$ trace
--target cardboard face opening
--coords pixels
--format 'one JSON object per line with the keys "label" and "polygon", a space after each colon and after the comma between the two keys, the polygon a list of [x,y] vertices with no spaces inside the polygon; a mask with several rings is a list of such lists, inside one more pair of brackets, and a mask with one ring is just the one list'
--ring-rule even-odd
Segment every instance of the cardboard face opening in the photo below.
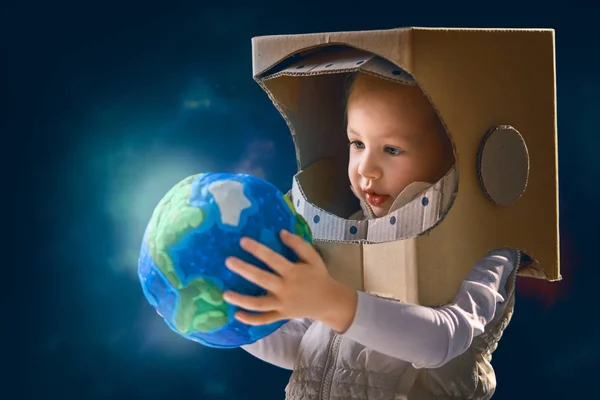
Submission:
{"label": "cardboard face opening", "polygon": [[[346,220],[360,210],[360,202],[350,188],[350,180],[348,176],[349,144],[346,131],[347,123],[346,106],[352,83],[359,72],[392,82],[419,87],[415,78],[392,63],[374,55],[348,47],[336,46],[311,51],[289,57],[263,75],[262,84],[287,122],[294,139],[299,172],[297,178],[303,197],[321,211]],[[439,205],[438,210],[429,215],[437,214],[437,224],[445,214],[451,203],[448,199],[455,193],[448,194],[448,188],[457,186],[445,184],[444,187],[446,202]],[[455,153],[451,139],[436,111],[440,133],[449,143],[449,151]],[[457,182],[456,170],[453,166],[446,178],[453,183]],[[409,219],[423,227],[423,222],[417,217]],[[427,98],[430,105],[435,111],[435,105]],[[421,200],[421,204],[428,204],[429,200]]]}

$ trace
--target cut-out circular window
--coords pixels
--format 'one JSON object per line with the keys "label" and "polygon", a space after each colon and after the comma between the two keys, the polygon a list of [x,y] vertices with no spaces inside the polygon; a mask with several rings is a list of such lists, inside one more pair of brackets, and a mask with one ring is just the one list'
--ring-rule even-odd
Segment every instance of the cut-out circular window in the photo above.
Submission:
{"label": "cut-out circular window", "polygon": [[488,131],[481,142],[477,158],[477,171],[480,185],[486,197],[497,205],[508,206],[515,204],[521,197],[526,190],[529,174],[529,156],[526,144],[520,133],[513,126],[503,125],[492,128]]}

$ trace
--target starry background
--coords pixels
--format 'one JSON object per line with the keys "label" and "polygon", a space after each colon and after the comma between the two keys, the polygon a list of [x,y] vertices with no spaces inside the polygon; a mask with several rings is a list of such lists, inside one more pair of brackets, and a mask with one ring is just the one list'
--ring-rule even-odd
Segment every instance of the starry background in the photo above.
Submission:
{"label": "starry background", "polygon": [[331,2],[318,7],[307,2],[263,3],[180,1],[107,1],[1,2],[0,11],[2,61],[3,112],[0,124],[5,216],[5,273],[2,295],[4,383],[0,397],[8,399],[76,398],[205,399],[281,399],[289,373],[262,362],[240,350],[213,350],[187,341],[172,333],[146,302],[136,276],[136,261],[143,230],[156,203],[173,184],[186,176],[203,171],[249,172],[266,178],[283,190],[289,189],[295,168],[293,145],[285,123],[251,76],[251,37],[261,35],[390,28],[408,26],[489,27],[548,27],[556,29],[562,266],[564,281],[550,285],[521,279],[514,318],[492,359],[499,384],[494,399],[588,399],[595,391],[600,362],[600,325],[592,308],[598,288],[597,238],[600,161],[596,160],[600,142],[596,119],[600,84],[596,8],[529,6],[523,2],[476,3],[468,6],[439,2],[408,3],[381,1],[377,9],[367,7],[373,3]]}

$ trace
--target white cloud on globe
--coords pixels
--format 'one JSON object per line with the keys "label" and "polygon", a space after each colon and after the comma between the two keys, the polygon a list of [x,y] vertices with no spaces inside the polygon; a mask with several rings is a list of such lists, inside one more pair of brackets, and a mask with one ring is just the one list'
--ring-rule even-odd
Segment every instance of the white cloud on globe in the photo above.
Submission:
{"label": "white cloud on globe", "polygon": [[215,199],[216,203],[219,208],[222,223],[236,227],[238,226],[242,211],[251,206],[251,203],[247,197],[243,194],[243,185],[241,182],[229,180],[213,182],[208,188],[208,191],[212,194]]}

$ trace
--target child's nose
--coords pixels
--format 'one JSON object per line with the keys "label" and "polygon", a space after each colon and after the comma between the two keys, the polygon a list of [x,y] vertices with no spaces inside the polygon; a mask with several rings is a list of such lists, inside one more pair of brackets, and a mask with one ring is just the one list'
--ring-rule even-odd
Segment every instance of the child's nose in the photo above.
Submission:
{"label": "child's nose", "polygon": [[376,161],[373,157],[365,156],[361,161],[359,165],[358,171],[361,176],[366,179],[376,179],[380,178],[381,174],[381,170]]}

